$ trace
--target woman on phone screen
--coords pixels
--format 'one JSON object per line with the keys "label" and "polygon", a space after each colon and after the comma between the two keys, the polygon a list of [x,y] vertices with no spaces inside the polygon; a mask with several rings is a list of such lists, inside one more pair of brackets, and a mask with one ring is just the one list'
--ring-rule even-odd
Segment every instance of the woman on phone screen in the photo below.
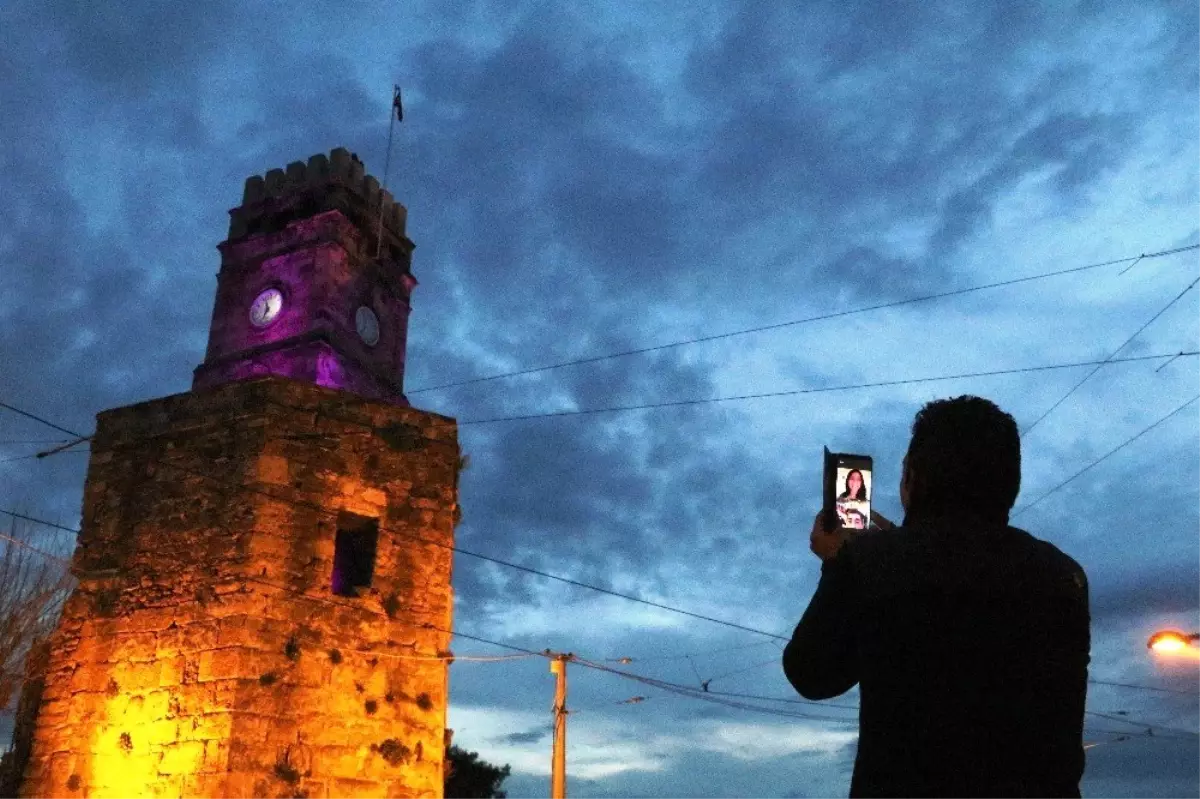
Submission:
{"label": "woman on phone screen", "polygon": [[867,492],[863,475],[859,469],[853,469],[847,474],[846,481],[846,490],[836,498],[839,500],[867,501]]}

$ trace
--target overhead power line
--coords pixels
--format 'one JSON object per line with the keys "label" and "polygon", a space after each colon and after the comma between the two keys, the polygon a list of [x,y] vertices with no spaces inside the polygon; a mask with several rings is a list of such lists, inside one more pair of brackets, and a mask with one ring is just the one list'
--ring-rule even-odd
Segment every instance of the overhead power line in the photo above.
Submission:
{"label": "overhead power line", "polygon": [[[781,697],[714,690],[710,689],[709,693],[721,696],[794,704],[814,704],[822,706],[857,710],[859,706],[820,701],[805,700],[794,697]],[[1105,686],[1165,693],[1196,697],[1200,696],[1200,692],[1128,683],[1088,678],[1087,683]],[[610,658],[606,662],[626,664],[637,662],[647,662],[657,660],[689,659],[695,655],[684,654],[675,656],[666,656],[658,658]],[[760,667],[767,664],[753,664],[745,670]],[[728,673],[711,678],[710,682],[723,676],[732,676]],[[774,642],[765,640],[764,644]],[[715,651],[728,651],[724,649]]]}
{"label": "overhead power line", "polygon": [[[1136,730],[1115,730],[1092,727],[1085,724],[1084,729],[1084,734],[1105,734],[1119,736],[1118,740],[1136,739],[1158,741],[1195,740],[1195,734],[1189,733],[1185,735],[1162,731],[1167,734],[1157,734],[1153,731],[1160,728],[1152,726],[1144,729],[1140,732]],[[1085,749],[1090,748],[1086,744]]]}
{"label": "overhead power line", "polygon": [[[607,667],[602,664],[576,659],[582,664],[695,698],[704,698],[697,693],[718,700],[735,699],[747,699],[780,703],[811,705],[840,709],[857,710],[859,706],[823,701],[815,701],[789,697],[776,697],[735,692],[704,690]],[[538,651],[472,635],[422,624],[409,623],[408,626],[432,629],[462,638],[503,648],[519,653],[514,656],[491,657],[481,656],[446,657],[451,660],[490,661],[509,660],[529,656],[546,657],[546,651]],[[311,594],[263,579],[248,576],[243,579],[299,596],[315,602],[352,609],[359,612],[395,620],[369,608]],[[1101,685],[1188,695],[1197,695],[1193,692],[1145,685],[1091,679],[1087,682]],[[32,546],[25,542],[0,533],[0,538],[28,549],[37,554],[68,566],[69,560]],[[44,525],[78,534],[79,531],[28,515],[0,509],[1,513]],[[388,653],[355,650],[359,654],[375,656],[393,656]],[[1130,722],[1143,727],[1154,725],[1120,716],[1118,720]],[[770,709],[746,707],[764,713]],[[730,706],[741,707],[726,701],[721,702]],[[633,659],[621,658],[620,663]],[[682,659],[692,655],[681,655]],[[1092,713],[1102,717],[1102,713]],[[819,718],[801,715],[806,718]]]}
{"label": "overhead power line", "polygon": [[607,673],[637,682],[674,694],[698,700],[759,713],[800,719],[826,721],[840,723],[857,724],[857,718],[817,715],[752,704],[727,698],[693,687],[641,675],[628,671],[612,668],[601,663],[574,657],[573,662],[588,668]]}
{"label": "overhead power line", "polygon": [[526,659],[532,657],[541,656],[537,653],[530,654],[522,653],[516,653],[509,655],[486,656],[480,655],[459,655],[455,654],[443,655],[429,655],[394,653],[368,650],[350,650],[339,648],[339,652],[349,652],[370,657],[399,660],[440,661],[451,663],[458,662],[503,662]]}
{"label": "overhead power line", "polygon": [[1129,363],[1167,358],[1200,355],[1200,350],[1100,360],[1089,360],[1074,362],[913,378],[908,378],[873,382],[709,398],[701,398],[586,409],[568,410],[460,421],[460,426],[538,419],[589,415],[739,401],[774,398],[892,386],[909,385],[972,378],[1030,373],[1075,368],[1085,366]]}
{"label": "overhead power line", "polygon": [[[613,668],[576,657],[573,661],[587,667],[613,674],[621,677],[687,697],[752,711],[807,719],[857,724],[858,718],[831,716],[822,716],[805,713],[787,711],[734,701],[724,698],[740,696],[732,693],[717,693]],[[1144,729],[1153,729],[1196,738],[1200,733],[1122,716],[1117,716],[1096,711],[1084,711],[1086,715],[1118,721]],[[775,698],[742,694],[744,697],[769,701],[782,701]],[[822,702],[811,702],[810,704],[827,704]]]}
{"label": "overhead power line", "polygon": [[[857,710],[859,706],[821,701],[804,700],[793,697],[782,697],[714,690],[708,688],[707,693],[722,696],[783,703],[815,705]],[[1088,678],[1087,682],[1091,684],[1182,695],[1195,697],[1200,696],[1200,692]],[[744,646],[732,648],[726,647],[705,652],[646,658],[623,657],[606,659],[606,662],[624,664],[639,662],[665,661],[687,659],[690,663],[692,657],[713,652],[722,652],[747,648]],[[776,660],[752,664],[736,670],[720,674],[706,680],[696,675],[702,686],[713,681],[765,666],[780,661]],[[774,641],[762,641],[763,646]],[[693,670],[696,666],[691,662]]]}
{"label": "overhead power line", "polygon": [[27,460],[38,459],[39,455],[35,453],[26,455],[7,457],[9,458],[0,459],[0,464],[5,464]]}
{"label": "overhead power line", "polygon": [[1094,717],[1123,723],[1140,728],[1161,730],[1193,737],[1200,737],[1200,732],[1150,723],[1137,719],[1122,715],[1111,714],[1097,711],[1092,711],[1084,710],[1085,715],[1089,715]]}
{"label": "overhead power line", "polygon": [[[790,640],[790,637],[773,633],[730,621],[690,611],[633,595],[607,589],[547,572],[456,547],[450,546],[453,551],[472,557],[525,572],[531,574],[610,596],[627,600],[662,610],[732,628],[784,641]],[[401,531],[400,535],[409,535]]]}
{"label": "overhead power line", "polygon": [[[485,663],[506,662],[542,656],[539,652],[516,652],[512,654],[496,655],[458,654],[448,652],[444,654],[423,654],[415,652],[396,652],[383,650],[355,649],[338,646],[335,651],[342,656],[349,654],[357,655],[370,659],[379,659],[405,661],[436,661],[450,663],[460,662]],[[281,629],[263,630],[274,635],[280,642],[293,640],[294,634]],[[306,598],[315,600],[320,598],[271,582],[269,586]],[[427,628],[427,625],[407,622],[388,616],[390,622],[414,628]],[[386,614],[380,614],[367,608],[358,608],[367,613],[381,617]]]}
{"label": "overhead power line", "polygon": [[1089,742],[1082,747],[1085,751],[1101,746],[1125,743],[1132,741],[1156,741],[1185,740],[1180,736],[1157,736],[1149,729],[1140,734],[1132,731],[1124,731],[1092,729],[1092,734],[1105,734],[1117,736],[1110,740]]}
{"label": "overhead power line", "polygon": [[[681,615],[743,631],[787,641],[788,637],[707,615],[690,611],[633,595],[598,586],[480,553],[400,529],[380,527],[381,531],[459,553],[463,555],[566,584],[634,602]],[[278,495],[272,492],[248,486],[242,486],[245,490],[283,503],[316,511],[331,518],[338,513],[315,503],[308,503]],[[154,464],[213,481],[222,485],[236,485],[232,481],[158,458],[149,457],[149,461]],[[77,534],[79,530],[58,525],[50,525]],[[25,515],[8,512],[18,518],[32,519]]]}
{"label": "overhead power line", "polygon": [[1143,332],[1150,325],[1160,317],[1200,282],[1198,277],[1148,320],[1144,323],[1109,355],[1103,363],[1097,365],[1047,410],[1019,434],[1022,439],[1064,402],[1077,390]]}
{"label": "overhead power line", "polygon": [[[0,539],[46,558],[57,562],[66,567],[70,567],[70,560],[53,554],[32,545],[19,539],[0,532]],[[10,512],[0,509],[0,513],[6,513],[10,515],[15,515]],[[33,520],[39,523],[44,523],[39,520]],[[18,518],[30,518],[22,516]]]}
{"label": "overhead power line", "polygon": [[0,407],[11,412],[38,422],[51,428],[67,434],[77,439],[85,438],[83,435],[58,425],[41,417],[0,401]]}
{"label": "overhead power line", "polygon": [[[406,623],[362,606],[313,595],[259,578],[247,576],[243,579],[293,594],[314,601],[347,608],[388,619],[389,621],[412,627],[432,629],[459,637],[517,651],[515,655],[494,656],[472,655],[424,655],[365,650],[338,650],[366,656],[402,660],[438,660],[450,662],[499,662],[545,655],[543,653],[450,630],[446,630],[427,624]],[[0,532],[0,539],[19,546],[41,556],[70,567],[70,560],[53,554]],[[0,509],[1,513],[77,533],[79,532],[46,521]]]}
{"label": "overhead power line", "polygon": [[[821,715],[800,712],[784,711],[778,709],[733,700],[738,697],[760,701],[798,703],[857,710],[857,706],[839,705],[832,703],[780,698],[728,692],[713,692],[609,667],[575,657],[574,662],[685,697],[755,712],[811,720],[829,721],[837,723],[858,724],[858,718]],[[1200,733],[1132,718],[1085,710],[1086,715],[1118,721],[1141,729],[1156,730],[1194,738]]]}
{"label": "overhead power line", "polygon": [[702,682],[706,685],[713,681],[733,676],[764,667],[770,665],[777,665],[781,663],[781,659],[778,656],[769,660],[762,661],[740,668],[715,675]]}
{"label": "overhead power line", "polygon": [[632,656],[605,658],[605,662],[627,664],[635,662],[639,663],[684,660],[696,657],[754,648],[773,644],[774,639],[758,640],[737,645],[727,646],[694,652],[672,655],[641,657],[643,656]]}
{"label": "overhead power line", "polygon": [[[855,718],[826,716],[786,711],[732,700],[725,697],[741,697],[770,701],[781,701],[855,709],[857,707],[799,700],[784,700],[747,694],[699,691],[690,687],[615,669],[580,659],[574,658],[582,665],[639,682],[673,694],[734,708],[765,714],[809,720],[851,724],[858,722]],[[393,657],[399,659],[427,659],[496,662],[536,656],[546,656],[546,652],[539,652],[486,638],[439,628],[430,624],[410,624],[409,626],[432,629],[462,638],[512,650],[520,654],[507,656],[432,656],[410,655],[364,650],[352,650],[357,654],[374,657]],[[248,581],[262,584],[315,602],[352,609],[356,611],[382,617],[386,615],[361,606],[317,596],[258,578],[249,577]],[[1117,721],[1151,731],[1155,729],[1192,736],[1196,733],[1120,716],[1085,710],[1090,715]],[[616,704],[628,704],[644,701],[644,697],[636,697]],[[48,557],[55,557],[39,550],[34,550]]]}
{"label": "overhead power line", "polygon": [[[381,532],[386,532],[423,543],[548,579],[685,616],[780,640],[787,641],[788,637],[757,629],[749,626],[686,610],[637,596],[590,584],[466,549],[404,530],[381,527]],[[283,503],[314,510],[331,518],[336,516],[337,512],[316,504],[279,496],[268,491],[247,486],[242,486],[246,490]],[[155,464],[213,481],[221,485],[234,486],[234,482],[152,456],[149,461]],[[78,534],[76,529],[53,525]]]}
{"label": "overhead power line", "polygon": [[1144,253],[1138,256],[1127,266],[1118,273],[1118,276],[1122,276],[1131,270],[1141,262],[1146,256]]}
{"label": "overhead power line", "polygon": [[386,614],[363,606],[337,600],[330,597],[319,596],[253,576],[244,576],[242,579],[276,589],[311,601],[336,607],[340,607],[375,616],[410,627],[427,629],[517,652],[527,656],[544,656],[544,653],[518,646],[452,630],[438,627],[430,623],[405,622],[394,619]]}
{"label": "overhead power line", "polygon": [[590,704],[583,707],[572,706],[567,712],[573,717],[582,713],[589,714],[608,710],[612,707],[638,705],[647,701],[649,697],[638,695],[619,700],[611,700],[603,702]]}
{"label": "overhead power line", "polygon": [[[776,640],[787,641],[788,637],[720,619],[615,591],[506,561],[412,534],[405,531],[391,530],[401,536],[446,548],[459,553],[553,580],[668,611],[768,637]],[[1017,512],[1014,517],[1027,510],[1110,456],[1200,398],[1197,396],[1122,444]],[[4,513],[19,518],[77,534],[79,530],[11,511],[0,509]],[[151,459],[156,463],[221,483],[222,479],[158,459]],[[249,489],[273,499],[298,506],[308,507],[309,503],[303,503],[257,489]],[[1112,361],[1143,360],[1165,357],[1157,355]],[[1062,367],[1032,367],[1033,370]],[[30,415],[18,409],[12,409],[24,415]],[[317,506],[310,506],[320,511],[328,512]],[[54,424],[43,420],[38,420],[48,424]]]}
{"label": "overhead power line", "polygon": [[0,514],[4,514],[14,518],[35,523],[58,530],[72,533],[77,535],[80,531],[75,528],[59,524],[3,508],[0,508]]}
{"label": "overhead power line", "polygon": [[[609,589],[469,550],[402,530],[381,527],[380,530],[413,540],[442,548],[474,558],[577,587],[685,616],[787,642],[791,638],[730,621],[672,606],[637,596]],[[246,487],[251,491],[284,503],[311,509],[332,516],[337,514],[320,506],[278,496],[270,492]],[[156,464],[172,468],[221,483],[222,479],[157,459],[150,459]]]}
{"label": "overhead power line", "polygon": [[[667,611],[783,641],[789,641],[789,637],[638,597],[507,561],[413,534],[403,530],[388,530],[394,534],[440,547],[472,557],[567,584]],[[1195,401],[1199,395],[1136,435],[1017,512],[1014,517],[1024,512],[1119,450]],[[260,489],[247,488],[251,491],[285,503],[300,507],[308,507],[327,514],[332,513],[323,507],[283,497]],[[155,463],[220,483],[224,483],[223,479],[176,464],[152,458]],[[1163,354],[1115,360],[1112,363],[1163,358]],[[1031,367],[1020,371],[1032,371],[1066,367],[1058,365],[1046,367]],[[40,521],[22,514],[6,511],[15,517],[35,521]],[[74,533],[78,530],[50,523],[45,524]],[[822,390],[813,389],[787,393],[801,393]],[[1196,351],[1182,354],[1200,354]],[[1014,370],[1003,370],[1008,374]]]}
{"label": "overhead power line", "polygon": [[736,692],[710,690],[708,693],[721,697],[740,698],[789,704],[813,705],[828,708],[844,709],[858,711],[860,706],[850,704],[840,703],[823,700],[809,700],[792,697],[776,697]]}
{"label": "overhead power line", "polygon": [[[401,530],[388,530],[394,534],[456,552],[475,558],[545,578],[685,616],[787,642],[789,637],[706,615],[590,584],[466,549]],[[1014,518],[1025,511],[1111,455],[1182,409],[1197,397],[1108,453],[1015,514]],[[328,515],[333,512],[320,506],[279,496],[261,489],[247,488],[252,492],[298,507],[308,507]],[[226,482],[220,478],[166,461],[151,458],[155,463],[220,483]],[[1112,363],[1157,359],[1165,356],[1161,354],[1113,360]],[[1066,367],[1062,365],[1030,367],[1018,371],[1035,371]],[[789,393],[804,393],[831,389],[807,389]],[[52,525],[73,532],[79,531],[57,525]],[[1087,365],[1097,363],[1093,361],[1075,365]],[[1015,370],[1003,370],[999,373],[1011,373]],[[1182,354],[1200,354],[1199,351]],[[925,378],[916,381],[930,380]]]}
{"label": "overhead power line", "polygon": [[[789,321],[747,328],[656,345],[579,358],[536,367],[527,368],[437,385],[406,390],[408,395],[463,386],[598,362],[734,337],[871,312],[975,292],[1091,270],[1127,262],[1134,258],[1127,257],[1087,265],[1041,273],[1007,280],[882,303],[864,307],[817,315]],[[1137,255],[1138,260],[1163,257],[1200,248],[1199,244]]]}
{"label": "overhead power line", "polygon": [[1127,683],[1094,679],[1089,679],[1090,683],[1107,686],[1167,693],[1191,696],[1200,696],[1200,692],[1162,687]]}
{"label": "overhead power line", "polygon": [[1023,514],[1041,502],[1125,447],[1151,431],[1195,402],[1200,399],[1200,395],[1197,395],[1134,435],[1128,438],[1120,444],[1067,478],[1031,502],[1018,509],[1010,515],[1010,521]]}

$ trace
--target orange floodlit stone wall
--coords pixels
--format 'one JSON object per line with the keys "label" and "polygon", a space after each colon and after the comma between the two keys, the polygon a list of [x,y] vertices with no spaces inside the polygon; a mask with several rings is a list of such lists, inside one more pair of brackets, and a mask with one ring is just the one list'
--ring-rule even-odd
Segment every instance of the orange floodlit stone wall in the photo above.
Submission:
{"label": "orange floodlit stone wall", "polygon": [[[452,598],[450,582],[460,456],[453,419],[270,376],[109,411],[99,415],[85,492],[82,535],[72,566],[80,581],[56,630],[23,796],[442,796]],[[370,583],[339,595],[331,591],[339,536],[347,521],[378,528]]]}

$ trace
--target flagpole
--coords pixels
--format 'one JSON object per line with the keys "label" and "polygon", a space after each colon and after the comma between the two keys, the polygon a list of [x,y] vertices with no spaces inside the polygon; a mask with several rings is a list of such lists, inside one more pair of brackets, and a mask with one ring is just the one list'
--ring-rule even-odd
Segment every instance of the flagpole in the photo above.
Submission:
{"label": "flagpole", "polygon": [[400,98],[400,89],[399,85],[394,85],[392,105],[389,109],[389,130],[385,161],[384,179],[380,198],[377,225],[377,237],[376,260],[380,257],[382,245],[382,225],[384,206],[382,193],[387,191],[389,175],[394,126],[397,119],[402,114]]}

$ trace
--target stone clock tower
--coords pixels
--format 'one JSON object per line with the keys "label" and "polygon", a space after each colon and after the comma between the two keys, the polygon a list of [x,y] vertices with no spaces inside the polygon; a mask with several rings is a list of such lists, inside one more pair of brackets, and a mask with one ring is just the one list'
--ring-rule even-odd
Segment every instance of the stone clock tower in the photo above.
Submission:
{"label": "stone clock tower", "polygon": [[228,240],[219,246],[222,257],[206,359],[195,371],[194,388],[201,389],[229,381],[267,374],[280,375],[407,406],[402,389],[410,294],[416,283],[410,269],[413,244],[405,235],[406,213],[350,153],[339,147],[327,157],[323,154],[247,179],[242,205],[233,210]]}
{"label": "stone clock tower", "polygon": [[340,149],[249,180],[225,242],[206,360],[196,369],[193,391],[98,414],[85,490],[81,536],[71,567],[79,583],[50,642],[50,661],[21,792],[25,797],[441,796],[453,596],[450,583],[460,457],[455,420],[409,407],[402,392],[413,244],[404,235],[405,213],[348,152]]}

